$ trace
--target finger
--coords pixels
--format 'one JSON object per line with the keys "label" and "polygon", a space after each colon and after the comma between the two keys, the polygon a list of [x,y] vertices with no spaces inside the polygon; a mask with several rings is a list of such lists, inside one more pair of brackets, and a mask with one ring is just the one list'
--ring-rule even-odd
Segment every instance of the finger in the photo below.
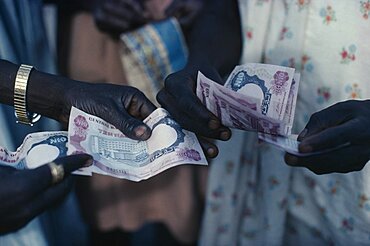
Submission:
{"label": "finger", "polygon": [[[201,136],[212,138],[216,139],[227,140],[231,137],[231,131],[227,128],[221,125],[221,124],[217,117],[207,110],[204,111],[209,115],[211,115],[211,119],[202,117],[198,117],[198,114],[194,113],[192,116],[191,113],[195,111],[188,108],[185,112],[176,104],[179,102],[165,91],[163,90],[157,95],[157,99],[160,104],[170,112],[170,113],[183,128],[194,132]],[[204,107],[201,103],[198,107]],[[200,100],[197,97],[196,100]]]}
{"label": "finger", "polygon": [[351,138],[355,135],[353,131],[357,130],[355,126],[353,125],[352,121],[349,121],[344,124],[325,129],[318,133],[305,138],[299,145],[299,151],[303,153],[308,153],[310,152],[323,150],[337,147],[351,142]]}
{"label": "finger", "polygon": [[215,158],[218,154],[219,152],[217,146],[210,141],[204,138],[200,137],[199,139],[198,137],[201,146],[204,152],[208,158]]}
{"label": "finger", "polygon": [[[285,162],[289,165],[297,167],[305,167],[317,174],[324,174],[328,173],[337,172],[344,173],[352,171],[357,171],[361,169],[368,162],[369,158],[370,146],[361,146],[357,145],[343,148],[326,153],[302,157],[297,156],[286,153],[285,158]],[[357,155],[353,155],[354,152]]]}
{"label": "finger", "polygon": [[108,1],[103,5],[103,9],[107,14],[108,15],[112,15],[120,19],[128,21],[130,23],[143,24],[147,22],[148,22],[147,16],[145,15],[145,11],[142,7],[139,2],[135,1],[129,1],[131,2],[123,1],[117,1],[120,3],[109,1]]}
{"label": "finger", "polygon": [[200,2],[196,2],[192,1],[194,2],[182,2],[169,7],[166,11],[166,16],[173,16],[177,18],[182,26],[187,26],[191,24],[201,8],[202,7]]}
{"label": "finger", "polygon": [[81,168],[91,166],[93,163],[93,158],[91,155],[85,154],[79,154],[75,155],[72,155],[59,158],[54,161],[56,164],[61,165],[63,166],[65,175],[68,175],[77,170]]}
{"label": "finger", "polygon": [[[189,74],[182,72],[178,72],[168,76],[165,81],[165,90],[162,90],[157,96],[157,101],[163,106],[170,111],[171,114],[179,113],[183,114],[184,113],[194,119],[196,120],[191,123],[199,126],[194,128],[206,128],[203,133],[199,132],[203,136],[225,140],[229,139],[231,135],[230,129],[222,126],[221,121],[203,105],[194,92],[195,88],[194,82]],[[177,117],[173,115],[181,124],[179,119],[184,118],[190,118],[188,117]],[[218,135],[214,135],[210,132],[218,132]],[[193,129],[190,126],[189,129]]]}
{"label": "finger", "polygon": [[339,103],[325,109],[321,111],[315,113],[311,116],[309,121],[302,133],[298,136],[298,140],[300,141],[325,129],[333,126],[341,124],[349,120],[351,116],[345,112],[352,106],[352,103]]}
{"label": "finger", "polygon": [[[137,90],[135,90],[135,92],[131,98],[130,98],[128,106],[126,106],[126,108],[129,114],[134,117],[142,120],[149,116],[156,108],[156,106],[141,92]],[[123,104],[127,104],[124,101]]]}
{"label": "finger", "polygon": [[[52,184],[52,176],[50,168],[48,163],[35,169],[19,171],[14,175],[13,179],[18,181],[14,183],[18,186],[15,189],[18,196],[20,200],[11,199],[13,203],[18,203],[21,199],[23,201],[27,201],[50,187]],[[68,156],[56,159],[54,162],[60,165],[63,165],[65,177],[72,172],[82,167],[87,166],[92,164],[92,156],[85,154],[76,155]]]}
{"label": "finger", "polygon": [[108,15],[100,9],[98,9],[94,12],[95,22],[96,26],[102,31],[105,32],[114,33],[118,35],[121,33],[126,31],[130,29],[130,23],[126,20],[122,19],[112,15]]}
{"label": "finger", "polygon": [[175,14],[178,10],[183,4],[183,2],[181,1],[172,1],[172,3],[167,7],[165,11],[165,15],[168,17],[174,16]]}
{"label": "finger", "polygon": [[102,117],[107,121],[110,122],[125,135],[130,138],[136,140],[142,140],[140,141],[147,140],[151,135],[151,130],[149,126],[148,126],[140,120],[133,117],[123,108],[119,109],[118,107],[112,107],[110,113],[103,116],[105,116],[106,117]]}
{"label": "finger", "polygon": [[49,208],[61,202],[70,191],[73,185],[73,181],[72,177],[69,177],[62,182],[38,194],[31,200],[26,203],[20,205],[17,209],[15,207],[16,214],[12,215],[14,216],[9,215],[7,219],[7,223],[10,224],[16,225],[18,228],[26,224],[40,214]]}
{"label": "finger", "polygon": [[[194,92],[196,86],[189,75],[185,73],[176,73],[172,74],[166,78],[165,83],[166,92],[174,98],[176,99],[176,105],[181,111],[193,116],[193,117],[199,119],[197,120],[201,122],[205,122],[209,125],[210,129],[215,130],[221,127],[221,121],[204,106]],[[158,101],[165,103],[160,97]]]}

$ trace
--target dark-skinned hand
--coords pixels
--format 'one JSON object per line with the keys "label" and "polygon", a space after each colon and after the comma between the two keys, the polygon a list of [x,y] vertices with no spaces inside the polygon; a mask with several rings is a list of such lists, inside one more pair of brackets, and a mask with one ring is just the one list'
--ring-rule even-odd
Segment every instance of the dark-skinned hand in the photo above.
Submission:
{"label": "dark-skinned hand", "polygon": [[52,184],[52,177],[50,167],[46,164],[31,170],[18,170],[12,167],[0,166],[0,178],[1,182],[0,191],[0,234],[11,232],[21,228],[42,212],[62,201],[72,187],[72,181],[70,173],[82,167],[91,165],[92,161],[91,156],[84,154],[57,158],[54,162],[59,165],[63,165],[65,174],[64,179],[59,183],[55,185]]}
{"label": "dark-skinned hand", "polygon": [[96,0],[93,13],[94,19],[97,26],[101,31],[105,32],[117,37],[120,34],[137,28],[149,22],[150,18],[149,13],[145,11],[144,2],[147,0]]}
{"label": "dark-skinned hand", "polygon": [[285,160],[288,165],[305,167],[317,174],[325,174],[335,172],[344,173],[361,170],[370,159],[370,100],[360,101],[355,101],[354,100],[339,103],[312,115],[307,125],[298,138],[301,142],[299,146],[299,151],[303,153],[307,153],[324,150],[347,144],[347,146],[325,153],[304,157],[300,157],[289,154],[285,154]]}
{"label": "dark-skinned hand", "polygon": [[70,111],[72,106],[76,107],[85,112],[99,117],[112,124],[129,138],[137,140],[147,140],[151,134],[151,129],[141,121],[157,108],[145,96],[142,92],[135,88],[128,86],[122,86],[110,84],[94,84],[79,82],[68,88],[62,100],[59,100],[63,103],[61,111],[61,115],[55,117],[61,122],[68,123]]}
{"label": "dark-skinned hand", "polygon": [[[227,140],[231,137],[231,133],[230,129],[222,125],[220,120],[205,107],[197,97],[195,93],[197,72],[191,72],[186,70],[182,70],[172,74],[166,78],[164,88],[157,94],[157,101],[165,108],[166,108],[175,119],[182,127],[195,133],[200,137],[212,138],[213,139]],[[218,154],[218,150],[216,146],[202,139],[201,142],[208,157],[214,157]],[[216,71],[212,68],[200,69],[206,76],[218,82],[222,83],[222,80]]]}
{"label": "dark-skinned hand", "polygon": [[192,24],[199,13],[203,5],[203,1],[201,0],[174,0],[166,10],[165,12],[167,17],[176,17],[178,21],[183,28],[187,28],[188,27]]}

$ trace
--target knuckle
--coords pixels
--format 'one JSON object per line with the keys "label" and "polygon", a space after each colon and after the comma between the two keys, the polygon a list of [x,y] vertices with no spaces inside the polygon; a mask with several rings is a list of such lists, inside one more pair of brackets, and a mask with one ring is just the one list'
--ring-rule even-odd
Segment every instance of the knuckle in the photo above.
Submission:
{"label": "knuckle", "polygon": [[124,133],[128,135],[132,135],[133,133],[133,131],[136,125],[136,120],[135,120],[132,118],[128,118],[123,120],[122,120],[120,124],[121,130],[122,128],[125,132]]}
{"label": "knuckle", "polygon": [[156,101],[157,99],[158,103],[162,105],[165,104],[165,92],[163,89],[159,91],[156,96]]}
{"label": "knuckle", "polygon": [[164,85],[164,86],[166,89],[170,89],[173,88],[175,83],[176,83],[177,77],[178,77],[176,73],[173,73],[169,75],[165,78]]}
{"label": "knuckle", "polygon": [[134,87],[133,93],[132,91],[134,98],[137,98],[139,100],[145,100],[146,98],[145,94],[141,91],[135,88]]}
{"label": "knuckle", "polygon": [[322,124],[322,114],[321,112],[317,112],[313,114],[312,114],[309,121],[310,123],[316,126],[319,126],[319,128]]}

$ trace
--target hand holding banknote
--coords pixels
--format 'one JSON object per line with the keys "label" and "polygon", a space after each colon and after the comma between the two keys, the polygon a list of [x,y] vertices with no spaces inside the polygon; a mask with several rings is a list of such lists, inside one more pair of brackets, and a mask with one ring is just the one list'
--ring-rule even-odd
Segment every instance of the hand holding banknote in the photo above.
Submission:
{"label": "hand holding banknote", "polygon": [[97,117],[86,113],[76,108],[72,108],[68,132],[68,154],[83,153],[87,153],[92,155],[94,159],[93,165],[78,171],[76,174],[84,175],[101,174],[134,181],[141,181],[152,177],[159,173],[164,171],[169,168],[183,164],[188,164],[207,165],[207,161],[204,155],[201,147],[194,133],[183,130],[177,122],[173,120],[166,110],[162,108],[157,109],[147,117],[144,121],[152,131],[151,137],[145,141],[138,141],[129,138],[112,125]]}
{"label": "hand holding banknote", "polygon": [[127,86],[121,86],[109,84],[90,84],[81,82],[69,88],[63,101],[63,105],[62,114],[59,118],[61,122],[67,123],[69,119],[71,107],[74,106],[86,112],[97,116],[111,123],[123,133],[130,138],[138,140],[145,140],[149,138],[151,134],[150,128],[141,121],[145,118],[156,108],[145,96],[142,92],[135,88]]}
{"label": "hand holding banknote", "polygon": [[[47,164],[43,165],[31,170],[20,170],[10,166],[0,166],[0,178],[1,182],[0,191],[0,234],[10,232],[19,229],[25,225],[35,217],[65,197],[72,187],[70,173],[78,169],[91,163],[91,156],[84,154],[81,155],[69,156],[56,159],[55,163],[64,167],[64,180],[57,184],[52,184],[52,176],[50,168]],[[1,153],[5,150],[1,148]]]}
{"label": "hand holding banknote", "polygon": [[[182,70],[168,76],[165,81],[165,87],[157,94],[157,100],[163,107],[167,109],[170,113],[181,126],[186,129],[196,133],[198,137],[203,137],[223,140],[227,140],[231,137],[231,133],[230,129],[221,124],[221,120],[208,110],[196,95],[195,90],[197,83],[197,72],[191,72],[191,70]],[[217,156],[218,150],[215,145],[203,138],[199,139],[209,158],[213,158]],[[207,67],[201,69],[207,76],[220,83],[224,83],[215,69],[207,66]]]}
{"label": "hand holding banknote", "polygon": [[[306,167],[317,174],[324,174],[334,172],[339,172],[343,173],[361,170],[366,164],[370,158],[370,101],[348,101],[339,103],[312,115],[307,125],[298,138],[301,142],[298,150],[306,156],[299,156],[290,154],[286,154],[285,159],[288,164],[294,166],[302,166]],[[323,152],[316,154],[314,152]],[[331,149],[333,151],[325,151]]]}

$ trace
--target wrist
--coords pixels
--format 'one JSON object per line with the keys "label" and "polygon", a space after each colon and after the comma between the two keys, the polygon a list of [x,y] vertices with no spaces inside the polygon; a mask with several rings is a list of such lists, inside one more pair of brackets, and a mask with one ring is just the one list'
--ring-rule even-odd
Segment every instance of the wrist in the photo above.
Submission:
{"label": "wrist", "polygon": [[31,74],[29,79],[29,83],[27,93],[27,100],[28,110],[59,121],[59,117],[61,114],[63,109],[65,96],[70,87],[73,86],[74,81],[63,77],[49,74],[34,70]]}

